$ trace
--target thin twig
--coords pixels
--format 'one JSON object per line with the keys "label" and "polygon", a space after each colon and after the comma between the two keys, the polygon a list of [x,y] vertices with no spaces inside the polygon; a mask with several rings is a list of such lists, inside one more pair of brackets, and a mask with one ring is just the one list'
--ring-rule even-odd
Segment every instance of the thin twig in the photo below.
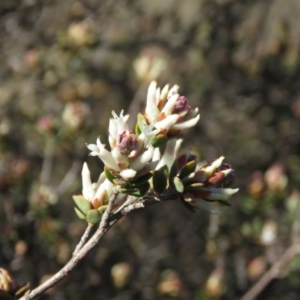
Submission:
{"label": "thin twig", "polygon": [[147,206],[169,200],[173,200],[177,199],[175,191],[169,191],[160,197],[156,197],[155,195],[151,194],[146,195],[140,198],[136,198],[136,201],[132,204],[123,208],[122,210],[117,212],[118,213],[111,214],[116,199],[119,193],[116,190],[109,201],[108,207],[104,213],[100,224],[98,228],[94,234],[86,243],[71,259],[64,267],[48,280],[30,292],[26,299],[24,296],[19,300],[30,300],[35,298],[43,293],[48,289],[56,284],[66,277],[89,252],[97,245],[100,240],[111,227],[120,219],[124,216],[133,211],[139,209],[143,208]]}
{"label": "thin twig", "polygon": [[88,225],[84,233],[81,238],[79,243],[77,245],[73,253],[73,256],[77,254],[79,251],[84,245],[87,241],[89,237],[92,227],[92,224],[88,224]]}
{"label": "thin twig", "polygon": [[66,277],[76,267],[80,260],[82,260],[97,244],[104,235],[119,219],[115,219],[115,221],[110,223],[108,220],[116,198],[117,196],[117,192],[112,195],[112,196],[109,202],[108,208],[104,213],[100,224],[97,230],[87,243],[78,251],[64,267],[48,280],[36,288],[31,291],[27,296],[23,296],[20,300],[30,300],[35,298],[43,293],[48,289],[56,284]]}
{"label": "thin twig", "polygon": [[269,270],[262,276],[258,282],[254,284],[252,288],[240,299],[243,300],[252,300],[257,298],[257,297],[265,288],[272,280],[279,276],[282,270],[296,255],[300,253],[300,244],[292,244],[283,254]]}

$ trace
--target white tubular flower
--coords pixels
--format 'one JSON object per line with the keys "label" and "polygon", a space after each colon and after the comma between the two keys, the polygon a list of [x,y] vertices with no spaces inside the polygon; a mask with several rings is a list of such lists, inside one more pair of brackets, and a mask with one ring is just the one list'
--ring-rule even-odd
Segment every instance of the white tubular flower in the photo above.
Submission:
{"label": "white tubular flower", "polygon": [[238,188],[234,189],[228,188],[210,188],[211,193],[207,197],[208,200],[225,200],[225,201],[229,199],[233,194],[237,193],[239,189]]}
{"label": "white tubular flower", "polygon": [[129,115],[124,116],[122,111],[119,117],[113,112],[113,117],[110,121],[109,132],[111,151],[105,150],[105,145],[101,143],[99,137],[96,144],[90,144],[86,146],[91,150],[90,156],[97,156],[102,160],[106,167],[112,174],[115,178],[122,179],[126,181],[134,181],[145,174],[145,170],[152,171],[148,169],[152,160],[154,150],[153,146],[148,146],[148,143],[151,137],[159,133],[160,132],[151,125],[143,124],[140,135],[138,136],[131,131],[128,127],[127,120],[128,122]]}
{"label": "white tubular flower", "polygon": [[143,146],[147,146],[151,138],[152,137],[158,135],[160,131],[159,129],[155,129],[153,125],[154,124],[149,124],[151,125],[144,124],[142,128],[141,129],[142,133],[139,135],[138,140]]}
{"label": "white tubular flower", "polygon": [[211,164],[205,168],[204,167],[204,171],[208,176],[210,175],[217,169],[220,167],[224,159],[224,156],[221,156],[221,157],[217,159]]}
{"label": "white tubular flower", "polygon": [[[164,152],[160,160],[158,165],[157,165],[156,169],[159,169],[165,165],[167,166],[170,171],[171,166],[173,163],[177,155],[181,144],[183,140],[181,139],[172,139],[168,141]],[[156,156],[158,156],[158,155],[156,152]]]}
{"label": "white tubular flower", "polygon": [[196,124],[200,118],[198,107],[193,110],[188,104],[188,100],[183,96],[179,96],[178,91],[179,87],[176,85],[169,89],[169,85],[165,86],[162,91],[157,87],[157,83],[153,81],[150,85],[148,91],[147,98],[147,102],[145,112],[145,116],[149,124],[153,124],[155,128],[160,130],[160,133],[171,135],[177,135],[183,130],[187,129],[196,125]]}
{"label": "white tubular flower", "polygon": [[87,145],[87,148],[92,151],[90,154],[92,156],[98,156],[108,168],[110,168],[116,171],[120,171],[120,169],[112,155],[112,153],[105,149],[105,145],[102,144],[100,140],[100,138],[97,139],[97,144],[91,144]]}
{"label": "white tubular flower", "polygon": [[112,193],[113,189],[113,184],[109,181],[106,178],[100,185],[94,184],[92,184],[90,174],[90,172],[86,163],[83,164],[82,175],[82,196],[92,204],[93,208],[97,208],[104,204],[110,197]]}
{"label": "white tubular flower", "polygon": [[109,125],[109,142],[112,149],[114,148],[117,140],[120,133],[124,132],[125,130],[129,128],[128,124],[127,124],[129,117],[129,115],[128,114],[124,116],[123,111],[124,110],[122,110],[119,116],[113,111],[112,113],[113,117],[114,118],[110,118]]}
{"label": "white tubular flower", "polygon": [[86,163],[83,164],[82,175],[82,194],[86,200],[91,201],[92,201],[93,198],[95,193],[93,188],[90,176],[90,172]]}
{"label": "white tubular flower", "polygon": [[148,146],[150,147],[140,155],[133,161],[130,163],[130,167],[135,170],[140,170],[148,163],[152,160],[154,149],[152,146]]}

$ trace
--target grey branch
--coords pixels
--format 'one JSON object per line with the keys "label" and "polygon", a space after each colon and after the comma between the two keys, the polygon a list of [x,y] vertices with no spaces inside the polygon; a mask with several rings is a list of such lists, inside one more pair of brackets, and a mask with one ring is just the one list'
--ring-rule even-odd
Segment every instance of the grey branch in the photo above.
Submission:
{"label": "grey branch", "polygon": [[86,229],[80,240],[80,241],[77,245],[73,253],[73,256],[77,254],[79,251],[84,245],[87,241],[89,237],[92,227],[92,224],[89,224]]}
{"label": "grey branch", "polygon": [[282,271],[282,270],[293,258],[300,253],[300,245],[295,243],[290,246],[282,255],[270,269],[262,276],[258,282],[254,284],[252,288],[240,299],[243,300],[253,300],[257,298],[257,297],[272,280],[279,276]]}
{"label": "grey branch", "polygon": [[[135,199],[134,203],[124,207],[123,209],[117,212],[112,214],[112,210],[116,199],[118,194],[119,193],[115,191],[110,200],[107,209],[104,213],[100,224],[98,228],[92,237],[86,242],[87,238],[82,237],[84,240],[83,245],[79,246],[80,247],[77,252],[75,248],[74,254],[70,261],[59,271],[48,280],[36,288],[31,291],[27,295],[22,297],[20,300],[29,300],[33,299],[42,294],[48,289],[56,284],[70,274],[70,273],[85,256],[94,248],[109,229],[120,219],[124,216],[131,212],[148,206],[154,204],[169,200],[176,200],[177,196],[176,192],[172,191],[168,191],[164,194],[159,197],[152,194],[148,194],[143,197]],[[83,236],[87,233],[85,232]]]}

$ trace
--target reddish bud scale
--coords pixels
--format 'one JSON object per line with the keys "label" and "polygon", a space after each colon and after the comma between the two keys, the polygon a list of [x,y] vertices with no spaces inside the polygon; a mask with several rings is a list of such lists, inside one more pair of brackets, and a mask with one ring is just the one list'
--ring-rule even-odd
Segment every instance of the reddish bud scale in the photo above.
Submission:
{"label": "reddish bud scale", "polygon": [[222,172],[218,172],[214,173],[210,178],[207,178],[209,179],[205,182],[209,185],[216,185],[220,184],[223,179],[225,178],[225,174]]}
{"label": "reddish bud scale", "polygon": [[188,162],[188,158],[186,154],[183,154],[177,158],[178,168],[180,169],[184,167],[187,163]]}

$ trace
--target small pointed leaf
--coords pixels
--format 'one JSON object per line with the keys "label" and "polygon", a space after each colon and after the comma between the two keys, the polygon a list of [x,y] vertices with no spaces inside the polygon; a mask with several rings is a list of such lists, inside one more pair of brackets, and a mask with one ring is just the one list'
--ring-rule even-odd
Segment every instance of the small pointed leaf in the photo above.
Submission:
{"label": "small pointed leaf", "polygon": [[102,215],[106,210],[108,206],[109,205],[104,205],[102,206],[97,209],[100,213]]}
{"label": "small pointed leaf", "polygon": [[80,219],[86,219],[84,214],[76,207],[74,207],[75,212]]}
{"label": "small pointed leaf", "polygon": [[182,182],[179,177],[175,176],[173,179],[174,186],[177,191],[177,192],[182,193],[183,193],[184,189],[184,186]]}
{"label": "small pointed leaf", "polygon": [[177,160],[175,160],[171,167],[169,174],[169,181],[174,188],[173,182],[173,178],[177,175],[178,171],[178,164]]}
{"label": "small pointed leaf", "polygon": [[142,132],[138,124],[138,121],[135,126],[135,133],[138,137]]}
{"label": "small pointed leaf", "polygon": [[145,175],[139,177],[137,180],[132,182],[133,184],[137,186],[146,183],[144,182],[148,182],[149,180],[153,175],[153,174],[149,172],[150,173],[146,173]]}
{"label": "small pointed leaf", "polygon": [[136,188],[121,188],[120,191],[120,193],[128,195],[132,195],[134,193],[138,191],[138,189]]}
{"label": "small pointed leaf", "polygon": [[196,161],[191,161],[187,163],[183,168],[180,173],[179,178],[181,179],[185,178],[195,171],[196,167]]}
{"label": "small pointed leaf", "polygon": [[160,170],[156,170],[153,175],[153,181],[152,179],[154,191],[159,194],[163,193],[165,191],[167,184],[167,180],[166,176],[164,172]]}
{"label": "small pointed leaf", "polygon": [[110,182],[114,183],[114,181],[113,181],[115,178],[113,175],[105,165],[104,170],[104,172],[106,177]]}
{"label": "small pointed leaf", "polygon": [[168,140],[167,136],[163,134],[159,134],[156,136],[154,136],[150,138],[149,144],[153,146],[154,147],[160,147],[164,145],[165,145]]}
{"label": "small pointed leaf", "polygon": [[142,132],[142,128],[146,125],[147,125],[147,122],[144,116],[140,113],[138,113],[137,118],[137,123],[135,129],[137,135],[138,135]]}
{"label": "small pointed leaf", "polygon": [[89,223],[94,224],[98,224],[101,220],[102,215],[101,214],[98,210],[94,209],[90,210],[89,210],[86,215],[86,219]]}
{"label": "small pointed leaf", "polygon": [[128,184],[125,180],[117,178],[115,178],[114,180],[113,178],[113,183],[118,185],[123,186]]}
{"label": "small pointed leaf", "polygon": [[148,191],[150,187],[150,186],[149,182],[147,182],[143,184],[138,186],[134,189],[121,189],[120,192],[129,195],[131,195],[136,197],[140,197],[145,195]]}
{"label": "small pointed leaf", "polygon": [[185,191],[193,191],[198,190],[198,189],[203,187],[205,185],[202,183],[198,183],[200,182],[189,184],[191,185],[186,185],[184,181],[183,182],[185,185]]}
{"label": "small pointed leaf", "polygon": [[81,195],[75,195],[74,194],[73,199],[77,206],[81,211],[82,212],[84,213],[82,214],[86,214],[89,209],[90,211],[91,207],[91,203],[87,200]]}

